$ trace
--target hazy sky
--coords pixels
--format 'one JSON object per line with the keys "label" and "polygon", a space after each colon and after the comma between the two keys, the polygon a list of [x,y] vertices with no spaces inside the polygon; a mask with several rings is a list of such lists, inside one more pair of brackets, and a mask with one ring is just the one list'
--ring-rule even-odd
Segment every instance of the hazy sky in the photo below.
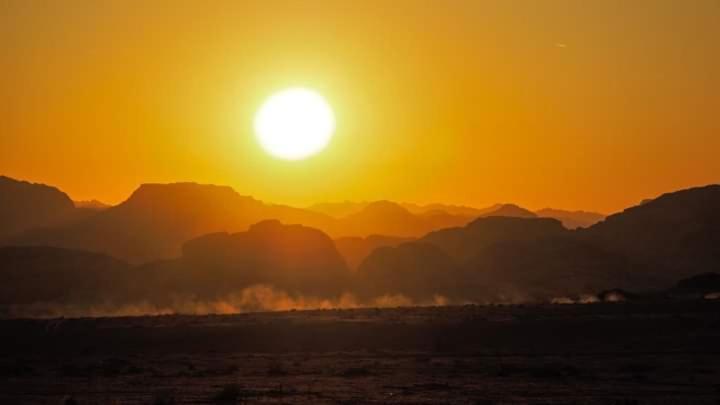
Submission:
{"label": "hazy sky", "polygon": [[[242,193],[271,201],[302,205],[316,201],[389,199],[419,202],[439,201],[477,205],[511,201],[533,208],[548,206],[613,211],[668,190],[720,181],[720,0],[374,1],[278,1],[3,0],[0,5],[0,174],[57,185],[74,198],[119,202],[143,182],[192,181],[231,185]],[[327,97],[337,114],[337,133],[327,150],[304,162],[274,160],[260,149],[252,133],[252,118],[263,99],[278,89],[297,85],[315,88]]]}

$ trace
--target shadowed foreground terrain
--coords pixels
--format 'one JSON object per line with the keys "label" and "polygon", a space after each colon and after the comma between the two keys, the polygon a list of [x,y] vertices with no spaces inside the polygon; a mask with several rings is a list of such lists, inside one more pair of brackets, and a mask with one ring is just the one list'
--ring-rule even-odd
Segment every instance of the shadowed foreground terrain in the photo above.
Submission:
{"label": "shadowed foreground terrain", "polygon": [[478,306],[300,311],[212,316],[180,316],[35,320],[0,320],[0,403],[81,404],[263,403],[410,403],[547,404],[717,404],[720,399],[720,300],[689,300],[646,303],[634,302],[576,305],[508,306]]}

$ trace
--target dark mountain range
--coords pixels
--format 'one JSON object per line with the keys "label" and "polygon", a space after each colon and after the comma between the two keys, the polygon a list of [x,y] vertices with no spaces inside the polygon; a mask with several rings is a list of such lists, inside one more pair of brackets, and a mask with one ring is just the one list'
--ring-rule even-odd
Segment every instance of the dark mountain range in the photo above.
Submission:
{"label": "dark mountain range", "polygon": [[170,184],[146,184],[137,189],[125,202],[99,212],[83,220],[58,226],[29,231],[12,239],[10,243],[24,245],[45,245],[101,252],[135,263],[178,256],[183,243],[192,238],[212,232],[235,232],[247,229],[252,224],[265,219],[278,219],[291,223],[302,223],[325,229],[332,227],[332,219],[320,214],[285,206],[265,204],[250,197],[242,196],[229,187],[183,183]]}
{"label": "dark mountain range", "polygon": [[[589,227],[605,218],[603,214],[585,211],[575,211],[547,208],[534,212],[513,204],[497,204],[483,208],[436,203],[424,205],[409,203],[399,203],[397,204],[414,215],[425,217],[437,217],[438,226],[433,229],[445,227],[459,226],[477,218],[491,216],[521,217],[528,218],[536,217],[553,218],[560,220],[565,228],[572,229]],[[326,214],[339,219],[356,214],[372,203],[366,202],[353,202],[348,201],[336,203],[323,203],[310,206],[308,210]]]}
{"label": "dark mountain range", "polygon": [[544,218],[530,218],[494,217],[480,218],[461,228],[448,228],[433,232],[420,239],[421,242],[426,242],[439,247],[459,262],[465,262],[477,254],[480,250],[493,244],[564,235],[568,232],[557,220]]}
{"label": "dark mountain range", "polygon": [[681,278],[720,269],[720,185],[709,186],[689,189],[666,194],[640,205],[629,208],[620,213],[611,216],[587,229],[577,231],[581,239],[601,249],[622,255],[636,263],[642,263],[645,271],[663,279],[668,283],[672,283]]}
{"label": "dark mountain range", "polygon": [[358,212],[340,219],[311,211],[285,206],[268,204],[240,194],[228,187],[187,183],[141,185],[124,203],[109,207],[94,203],[78,203],[77,207],[66,195],[54,188],[42,185],[35,185],[4,178],[1,184],[3,203],[0,207],[0,245],[29,245],[62,247],[104,253],[135,263],[175,257],[179,254],[182,243],[189,239],[211,232],[238,232],[257,222],[268,219],[278,219],[285,223],[299,223],[319,229],[333,236],[365,236],[377,234],[404,237],[419,237],[433,230],[467,223],[472,218],[448,214],[443,211],[431,211],[417,216],[395,203],[384,201],[365,204]]}
{"label": "dark mountain range", "polygon": [[[67,311],[74,314],[111,313],[119,310],[193,312],[203,305],[212,305],[209,310],[221,310],[224,305],[247,309],[263,309],[262,300],[311,297],[319,299],[336,297],[351,288],[350,273],[330,238],[320,231],[299,225],[283,225],[276,221],[264,221],[250,227],[248,231],[233,234],[218,233],[202,236],[186,243],[179,258],[132,267],[106,255],[66,249],[45,247],[0,247],[0,315],[58,316]],[[257,287],[257,291],[248,291],[252,287]]]}
{"label": "dark mountain range", "polygon": [[[414,207],[416,214],[399,204],[387,201],[360,203],[320,204],[313,208],[319,211],[334,211],[335,215],[352,211],[349,215],[336,218],[312,211],[279,205],[271,205],[237,193],[228,187],[187,183],[142,185],[124,202],[116,206],[108,206],[95,202],[72,202],[69,197],[55,188],[2,178],[0,184],[2,203],[0,207],[0,244],[13,245],[53,246],[104,253],[134,263],[138,263],[177,256],[184,241],[207,233],[243,231],[252,224],[267,219],[277,219],[285,223],[297,223],[320,229],[334,237],[381,235],[405,238],[417,238],[435,230],[465,225],[479,215],[531,217],[533,213],[513,205],[498,205],[481,210],[469,207],[435,204]],[[367,253],[349,257],[351,266],[356,266]]]}
{"label": "dark mountain range", "polygon": [[[397,276],[387,287],[395,289],[385,292],[399,294],[413,293],[413,298],[427,300],[437,293],[455,301],[509,301],[546,300],[569,291],[589,292],[624,284],[622,270],[627,270],[626,262],[612,255],[607,255],[573,238],[573,234],[554,219],[499,217],[493,216],[476,220],[462,228],[451,228],[433,232],[413,243],[400,245],[393,249],[382,248],[375,251],[359,266],[358,274],[361,280],[380,280],[379,274],[386,278],[399,269],[418,278]],[[441,275],[452,278],[452,283],[438,283]],[[377,281],[365,289],[376,291],[377,287]],[[437,286],[432,294],[427,293],[433,285]]]}
{"label": "dark mountain range", "polygon": [[[720,186],[710,186],[667,194],[644,204],[624,211],[588,228],[575,231],[567,230],[556,219],[494,217],[480,218],[464,227],[445,229],[428,234],[411,247],[400,245],[394,249],[377,249],[357,269],[360,275],[370,271],[375,274],[391,273],[401,262],[403,267],[417,266],[413,274],[427,276],[429,285],[435,282],[435,274],[448,272],[444,269],[460,267],[463,288],[449,298],[459,299],[484,297],[492,301],[550,300],[553,296],[596,292],[604,289],[621,288],[633,291],[659,290],[669,288],[678,279],[720,268]],[[424,260],[416,247],[429,245],[439,248],[448,256],[433,255],[433,260]],[[395,292],[418,291],[415,287],[420,281],[407,278],[406,284],[394,283]]]}
{"label": "dark mountain range", "polygon": [[[690,279],[673,288],[677,280],[720,269],[720,186],[714,185],[669,193],[609,217],[587,228],[569,230],[558,219],[536,217],[533,213],[513,205],[503,205],[474,221],[436,209],[415,214],[398,204],[385,201],[370,203],[354,214],[338,219],[301,209],[266,204],[223,187],[186,183],[141,186],[126,202],[100,211],[75,208],[69,198],[56,189],[3,179],[4,199],[4,229],[22,229],[21,233],[5,240],[29,247],[5,247],[0,252],[0,273],[3,313],[14,313],[16,306],[34,305],[40,313],[50,313],[52,304],[70,306],[150,305],[154,308],[188,309],[194,300],[223,302],[230,295],[251,307],[272,292],[246,294],[245,289],[261,285],[281,291],[285,300],[335,299],[345,292],[352,292],[363,302],[372,302],[379,297],[403,296],[409,302],[508,302],[547,301],[557,297],[613,291],[689,291],[690,286],[711,281]],[[329,239],[340,232],[361,235],[381,229],[387,235]],[[41,219],[28,215],[20,206],[40,209]],[[133,267],[109,256],[145,265]],[[311,225],[285,225],[270,217],[286,222]],[[17,211],[22,222],[8,215]],[[456,225],[436,230],[449,222]]]}
{"label": "dark mountain range", "polygon": [[36,184],[23,181],[19,181],[0,175],[0,240],[21,232],[34,228],[56,225],[77,219],[80,215],[72,201],[66,194],[55,188],[41,184]]}

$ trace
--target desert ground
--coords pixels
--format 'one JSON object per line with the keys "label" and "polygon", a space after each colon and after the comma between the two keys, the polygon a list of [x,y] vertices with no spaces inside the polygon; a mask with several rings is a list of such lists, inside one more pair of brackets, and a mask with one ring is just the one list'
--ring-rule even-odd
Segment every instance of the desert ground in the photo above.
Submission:
{"label": "desert ground", "polygon": [[144,404],[239,403],[405,403],[520,404],[720,404],[720,300],[695,300],[669,302],[602,303],[581,305],[416,307],[389,309],[350,309],[198,316],[177,315],[115,318],[47,319],[0,320],[0,404]]}

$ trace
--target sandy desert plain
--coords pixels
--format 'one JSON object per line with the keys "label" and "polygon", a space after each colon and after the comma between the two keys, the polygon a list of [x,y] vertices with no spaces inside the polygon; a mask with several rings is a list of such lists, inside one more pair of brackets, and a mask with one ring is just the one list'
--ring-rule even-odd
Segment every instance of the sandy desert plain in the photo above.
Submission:
{"label": "sandy desert plain", "polygon": [[361,403],[558,404],[719,404],[720,396],[720,300],[689,300],[684,301],[601,303],[582,305],[530,305],[424,307],[298,311],[228,315],[188,316],[178,315],[108,318],[0,320],[0,403],[83,404],[297,403]]}

